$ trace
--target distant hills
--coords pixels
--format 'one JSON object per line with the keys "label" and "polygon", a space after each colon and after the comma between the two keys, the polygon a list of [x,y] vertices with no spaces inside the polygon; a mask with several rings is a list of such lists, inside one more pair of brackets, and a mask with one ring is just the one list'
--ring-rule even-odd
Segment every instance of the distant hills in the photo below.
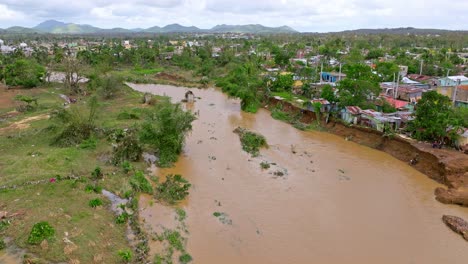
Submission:
{"label": "distant hills", "polygon": [[[287,26],[275,27],[269,27],[258,24],[238,25],[217,25],[210,29],[203,29],[193,26],[183,26],[179,24],[171,24],[163,27],[155,26],[147,28],[138,28],[130,29],[120,28],[104,29],[84,24],[66,23],[54,20],[47,20],[32,28],[29,28],[16,26],[5,29],[0,29],[0,34],[11,33],[21,34],[34,33],[69,34],[115,34],[138,33],[235,33],[268,34],[291,33],[300,33],[292,28]],[[438,29],[421,29],[410,27],[402,27],[400,28],[366,29],[349,30],[338,32],[329,32],[332,34],[353,34],[357,35],[380,34],[395,34],[404,35],[411,34],[422,35],[429,34],[434,35],[452,33],[458,33],[467,34],[468,30],[457,31]],[[308,34],[327,34],[321,33],[311,32]]]}
{"label": "distant hills", "polygon": [[226,33],[230,32],[235,33],[254,33],[258,34],[265,33],[269,33],[273,34],[278,33],[297,33],[297,31],[287,26],[277,27],[269,27],[257,24],[243,25],[218,25],[210,29],[201,29],[194,26],[183,26],[179,24],[172,24],[162,27],[156,26],[145,29],[141,28],[131,29],[118,28],[104,29],[84,24],[66,23],[54,20],[47,20],[32,28],[18,27],[17,26],[4,29],[0,29],[0,33],[41,33],[64,34],[82,34],[105,33]]}

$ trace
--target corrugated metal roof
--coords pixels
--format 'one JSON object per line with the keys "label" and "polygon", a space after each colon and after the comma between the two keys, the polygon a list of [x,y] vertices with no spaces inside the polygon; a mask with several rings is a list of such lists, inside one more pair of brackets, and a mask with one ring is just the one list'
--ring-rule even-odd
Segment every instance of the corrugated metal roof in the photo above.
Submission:
{"label": "corrugated metal roof", "polygon": [[345,107],[347,112],[352,113],[350,114],[356,115],[361,113],[361,108],[357,106],[348,106],[346,107]]}

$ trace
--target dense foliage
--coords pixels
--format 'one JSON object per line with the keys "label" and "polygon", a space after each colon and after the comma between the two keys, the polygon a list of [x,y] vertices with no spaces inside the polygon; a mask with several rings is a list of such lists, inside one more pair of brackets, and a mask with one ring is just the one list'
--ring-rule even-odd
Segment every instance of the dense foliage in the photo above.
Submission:
{"label": "dense foliage", "polygon": [[4,73],[4,78],[7,85],[14,86],[22,86],[28,88],[39,86],[43,81],[44,76],[46,71],[44,67],[32,60],[20,59],[13,63],[6,65]]}
{"label": "dense foliage", "polygon": [[47,222],[43,221],[37,223],[33,226],[27,241],[30,244],[36,245],[41,243],[44,240],[53,238],[55,234],[55,229]]}
{"label": "dense foliage", "polygon": [[188,191],[191,186],[191,184],[179,174],[173,175],[166,175],[166,179],[163,183],[159,183],[156,187],[155,192],[155,197],[159,200],[165,202],[169,204],[174,204],[179,201],[183,200],[189,193]]}
{"label": "dense foliage", "polygon": [[181,153],[184,142],[185,136],[192,128],[191,123],[195,120],[195,116],[189,112],[184,111],[179,104],[172,104],[167,100],[163,100],[153,108],[151,112],[147,116],[147,120],[143,123],[140,134],[140,138],[142,142],[148,144],[154,149],[158,156],[158,164],[162,167],[167,167],[172,165],[178,159],[178,155]]}
{"label": "dense foliage", "polygon": [[422,100],[419,100],[415,114],[415,119],[409,123],[408,130],[412,132],[414,138],[421,140],[442,140],[447,139],[452,142],[457,139],[459,130],[463,126],[467,125],[463,118],[467,118],[461,116],[455,112],[451,105],[451,101],[448,97],[439,94],[435,91],[430,91],[423,94]]}

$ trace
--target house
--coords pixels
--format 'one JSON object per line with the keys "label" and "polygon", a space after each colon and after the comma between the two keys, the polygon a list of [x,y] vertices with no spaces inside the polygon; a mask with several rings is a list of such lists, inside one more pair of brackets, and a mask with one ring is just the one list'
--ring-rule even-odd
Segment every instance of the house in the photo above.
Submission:
{"label": "house", "polygon": [[459,76],[448,76],[444,78],[439,79],[439,82],[440,86],[447,86],[464,85],[468,85],[468,77],[466,77],[462,75],[457,75]]}
{"label": "house", "polygon": [[408,101],[398,100],[388,96],[383,96],[382,98],[389,103],[389,104],[398,109],[401,108],[405,108],[409,103]]}
{"label": "house", "polygon": [[320,103],[321,105],[320,113],[321,112],[328,112],[331,110],[332,106],[328,100],[321,98],[317,99],[313,99],[308,102],[307,102],[306,106],[309,111],[315,112],[314,105],[316,103]]}
{"label": "house", "polygon": [[421,99],[422,97],[423,89],[419,88],[415,88],[411,86],[399,86],[396,90],[396,97],[397,99],[415,103]]}
{"label": "house", "polygon": [[358,124],[361,112],[361,108],[360,108],[357,106],[347,106],[341,110],[341,118],[344,122],[352,124]]}
{"label": "house", "polygon": [[330,72],[322,72],[321,75],[321,81],[326,82],[334,83],[341,80],[342,79],[346,78],[346,74],[342,73]]}
{"label": "house", "polygon": [[[456,87],[455,104],[457,106],[464,106],[468,107],[468,85],[460,85]],[[448,97],[452,100],[454,95],[455,90],[455,86],[438,86],[440,87],[436,87],[436,91],[440,94],[444,95]]]}

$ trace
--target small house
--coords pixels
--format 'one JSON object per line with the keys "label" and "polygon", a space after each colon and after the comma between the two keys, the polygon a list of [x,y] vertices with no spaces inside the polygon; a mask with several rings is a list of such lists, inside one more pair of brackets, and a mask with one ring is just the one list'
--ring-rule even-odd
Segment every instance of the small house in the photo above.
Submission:
{"label": "small house", "polygon": [[361,108],[357,106],[346,106],[345,108],[341,110],[341,119],[347,123],[354,124],[358,124],[361,112]]}
{"label": "small house", "polygon": [[309,111],[315,112],[314,104],[316,103],[320,103],[321,105],[320,113],[321,112],[327,112],[331,111],[332,106],[328,100],[320,98],[321,99],[313,99],[308,102],[307,102],[306,106]]}
{"label": "small house", "polygon": [[457,75],[459,76],[448,76],[444,78],[439,79],[440,86],[447,86],[464,85],[468,85],[468,77],[466,77],[462,75]]}
{"label": "small house", "polygon": [[322,72],[321,75],[321,81],[326,82],[334,83],[343,79],[346,78],[346,74],[342,73],[330,72]]}

